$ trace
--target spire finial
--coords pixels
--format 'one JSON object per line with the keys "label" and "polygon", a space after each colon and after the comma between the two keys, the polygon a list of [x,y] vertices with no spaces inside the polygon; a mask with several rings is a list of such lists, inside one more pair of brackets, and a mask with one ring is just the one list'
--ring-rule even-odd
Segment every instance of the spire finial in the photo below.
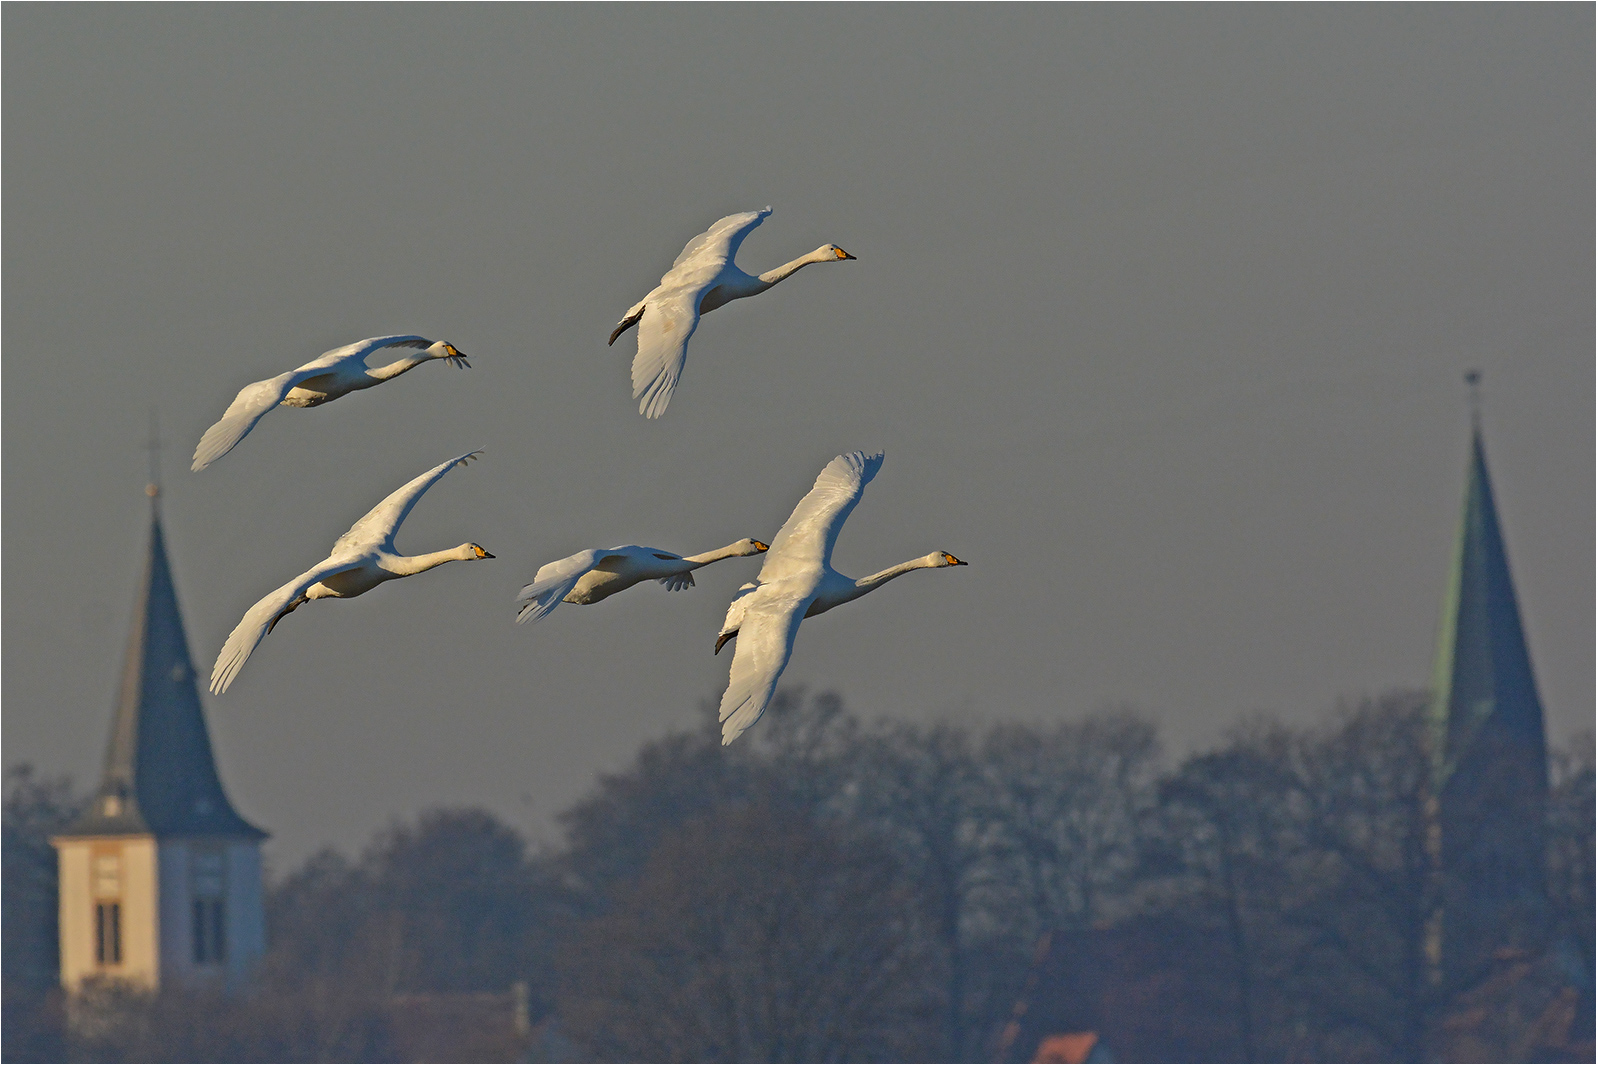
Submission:
{"label": "spire finial", "polygon": [[1473,369],[1466,370],[1464,377],[1469,393],[1469,403],[1472,429],[1479,432],[1481,421],[1481,401],[1480,384],[1483,373],[1478,369]]}
{"label": "spire finial", "polygon": [[161,445],[158,426],[158,411],[153,405],[150,411],[150,435],[147,445],[149,456],[149,481],[146,487],[146,494],[152,501],[152,507],[160,494],[160,449]]}

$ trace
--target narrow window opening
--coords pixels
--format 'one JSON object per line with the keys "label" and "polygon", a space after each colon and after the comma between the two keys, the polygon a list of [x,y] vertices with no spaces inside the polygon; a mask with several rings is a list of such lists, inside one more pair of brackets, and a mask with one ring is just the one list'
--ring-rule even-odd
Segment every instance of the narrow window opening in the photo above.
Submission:
{"label": "narrow window opening", "polygon": [[96,904],[96,962],[101,965],[121,964],[122,952],[120,924],[120,904],[116,902],[104,902]]}
{"label": "narrow window opening", "polygon": [[191,939],[193,960],[196,965],[217,965],[226,961],[226,880],[223,854],[215,851],[200,851],[194,854],[192,869]]}
{"label": "narrow window opening", "polygon": [[226,958],[226,920],[225,901],[221,899],[197,899],[193,901],[191,919],[192,931],[193,959],[196,964],[205,965],[223,963]]}

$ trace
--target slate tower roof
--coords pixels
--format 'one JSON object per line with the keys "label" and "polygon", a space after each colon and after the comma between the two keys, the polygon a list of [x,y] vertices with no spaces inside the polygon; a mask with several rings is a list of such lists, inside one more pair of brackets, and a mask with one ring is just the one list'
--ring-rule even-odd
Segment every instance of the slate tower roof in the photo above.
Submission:
{"label": "slate tower roof", "polygon": [[1467,489],[1447,591],[1433,683],[1434,784],[1445,791],[1466,764],[1484,730],[1534,756],[1535,774],[1546,792],[1546,755],[1543,716],[1488,473],[1480,428],[1474,432]]}
{"label": "slate tower roof", "polygon": [[153,486],[151,530],[146,568],[138,590],[102,782],[92,804],[60,837],[140,834],[163,836],[230,836],[260,839],[269,835],[244,820],[232,807],[219,779],[167,557]]}
{"label": "slate tower roof", "polygon": [[1433,853],[1443,877],[1440,940],[1433,958],[1447,972],[1443,980],[1464,980],[1499,946],[1534,946],[1546,908],[1544,820],[1549,791],[1543,716],[1489,476],[1479,423],[1474,428],[1466,493],[1445,600],[1433,681],[1430,720],[1437,835]]}

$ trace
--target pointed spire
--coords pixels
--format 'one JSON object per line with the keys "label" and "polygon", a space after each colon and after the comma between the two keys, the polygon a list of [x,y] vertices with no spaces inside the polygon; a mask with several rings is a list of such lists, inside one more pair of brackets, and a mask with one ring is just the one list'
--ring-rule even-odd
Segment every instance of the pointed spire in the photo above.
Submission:
{"label": "pointed spire", "polygon": [[[1487,720],[1496,719],[1499,729],[1529,749],[1541,768],[1546,760],[1542,713],[1487,467],[1479,410],[1478,371],[1466,375],[1472,389],[1472,450],[1466,492],[1447,589],[1433,678],[1434,784],[1441,790],[1455,772]],[[1538,772],[1546,780],[1546,768]]]}
{"label": "pointed spire", "polygon": [[1498,947],[1535,942],[1544,914],[1544,821],[1548,791],[1547,762],[1543,715],[1486,462],[1477,387],[1481,375],[1474,371],[1466,376],[1472,392],[1472,445],[1466,491],[1446,592],[1432,687],[1430,722],[1437,839],[1434,854],[1444,885],[1433,961],[1459,980]]}
{"label": "pointed spire", "polygon": [[148,489],[152,504],[149,550],[136,601],[101,787],[90,807],[62,836],[114,835],[119,834],[266,836],[235,813],[220,783],[174,588],[157,505],[158,489],[153,482]]}

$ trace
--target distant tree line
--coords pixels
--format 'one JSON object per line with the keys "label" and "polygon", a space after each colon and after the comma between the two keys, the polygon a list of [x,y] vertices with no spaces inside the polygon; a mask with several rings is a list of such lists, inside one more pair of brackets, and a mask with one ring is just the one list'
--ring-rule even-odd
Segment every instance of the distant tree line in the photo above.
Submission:
{"label": "distant tree line", "polygon": [[[1316,727],[1294,728],[1263,716],[1238,724],[1218,747],[1166,765],[1154,724],[1125,708],[1049,725],[865,724],[834,698],[786,691],[741,742],[723,749],[713,720],[644,745],[626,771],[606,776],[562,817],[565,845],[544,854],[482,809],[433,809],[382,832],[358,858],[325,851],[269,887],[269,953],[255,994],[237,999],[183,992],[123,997],[96,1030],[68,1035],[55,985],[54,860],[45,838],[73,812],[72,790],[18,768],[7,775],[4,832],[5,1059],[367,1061],[403,1056],[393,1025],[395,997],[496,992],[525,981],[534,1033],[518,1046],[481,1046],[473,1055],[609,1061],[992,1061],[1044,937],[1159,921],[1219,948],[1203,964],[1221,999],[1230,1057],[1251,1061],[1424,1061],[1441,1016],[1450,1009],[1426,980],[1428,771],[1423,695],[1405,691],[1343,705]],[[1591,743],[1555,756],[1548,825],[1551,918],[1590,976],[1594,965],[1594,782]]]}

